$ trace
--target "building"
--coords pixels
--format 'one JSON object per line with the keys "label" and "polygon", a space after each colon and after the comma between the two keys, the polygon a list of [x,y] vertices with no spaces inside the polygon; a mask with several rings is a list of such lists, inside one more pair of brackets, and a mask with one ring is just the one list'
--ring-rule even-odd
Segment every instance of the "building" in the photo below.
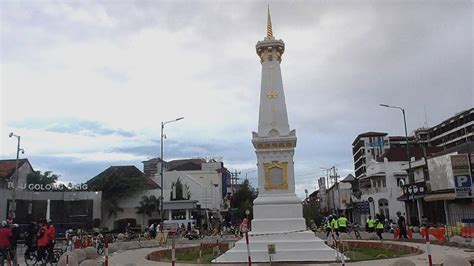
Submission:
{"label": "building", "polygon": [[[0,160],[0,188],[5,189],[8,187],[8,183],[13,181],[16,176],[16,159],[9,159],[7,160]],[[18,183],[20,186],[27,183],[27,178],[28,174],[35,172],[33,168],[28,159],[18,159]]]}
{"label": "building", "polygon": [[[397,188],[397,199],[406,205],[401,211],[407,216],[409,223],[418,224],[422,216],[426,216],[431,221],[438,223],[453,223],[447,215],[441,215],[442,212],[459,212],[449,206],[455,206],[455,202],[445,202],[453,199],[454,188],[447,186],[438,187],[446,179],[453,179],[447,175],[440,177],[437,181],[433,181],[430,177],[434,170],[434,166],[442,163],[429,163],[437,160],[436,158],[444,154],[473,153],[474,127],[474,108],[456,114],[456,115],[430,128],[422,128],[415,130],[413,136],[408,137],[410,144],[410,159],[406,153],[406,137],[390,136],[386,133],[378,132],[368,132],[358,135],[352,144],[353,155],[357,186],[353,185],[353,201],[357,204],[366,206],[368,198],[375,200],[370,207],[370,214],[388,209],[389,217],[393,216],[392,210],[400,208],[399,204],[393,200],[393,193],[387,198],[388,187],[392,189]],[[450,169],[446,158],[438,160],[444,161],[444,169]],[[409,182],[407,172],[413,175],[414,185]],[[355,214],[363,221],[368,212],[361,215]],[[385,209],[385,199],[389,200]],[[380,199],[384,202],[376,202]]]}
{"label": "building", "polygon": [[[51,184],[45,185],[28,183],[27,176],[35,172],[28,159],[20,159],[18,166],[18,186],[15,194],[16,200],[16,212],[14,216],[15,223],[24,224],[46,218],[47,208],[48,202],[50,206],[50,217],[55,225],[58,233],[62,233],[65,229],[90,228],[100,225],[101,211],[101,191],[93,192],[87,191],[88,187],[81,185],[73,185]],[[12,202],[13,196],[13,180],[16,175],[16,159],[10,160],[0,160],[0,220],[4,220],[11,215],[8,211]]]}
{"label": "building", "polygon": [[322,214],[326,214],[325,215],[330,213],[328,198],[328,195],[326,187],[326,177],[320,177],[318,180],[318,185],[319,189],[317,195],[318,198],[320,203],[320,210]]}
{"label": "building", "polygon": [[[139,169],[132,165],[126,166],[111,166],[89,180],[87,184],[91,190],[102,190],[103,198],[101,221],[101,226],[111,229],[123,229],[129,223],[133,226],[144,224],[147,225],[152,222],[159,222],[157,210],[150,215],[138,215],[137,208],[145,195],[147,197],[152,196],[159,197],[160,187],[152,179],[145,176]],[[132,185],[137,188],[135,191],[123,190],[128,188]]]}
{"label": "building", "polygon": [[452,148],[466,143],[470,143],[474,142],[474,108],[472,108],[467,110],[460,112],[455,115],[432,127],[428,129],[428,142],[432,145],[430,146],[442,147],[446,149]]}
{"label": "building", "polygon": [[[366,176],[366,167],[368,162],[372,160],[376,160],[390,148],[406,147],[406,138],[399,136],[388,136],[388,133],[378,132],[364,132],[366,133],[359,134],[353,142],[352,147],[354,165],[355,177],[357,179]],[[415,139],[412,135],[407,139],[411,142],[410,147],[419,145],[413,142],[414,138]]]}
{"label": "building", "polygon": [[351,202],[352,188],[351,184],[348,180],[353,179],[353,175],[348,175],[344,180],[333,183],[329,188],[325,189],[326,195],[323,196],[321,192],[320,196],[322,200],[322,198],[327,198],[327,201],[329,213],[338,214],[343,213],[347,213],[348,208]]}
{"label": "building", "polygon": [[[193,219],[199,216],[199,221],[194,220],[193,222],[204,223],[209,223],[208,219],[212,218],[221,219],[223,214],[227,212],[230,205],[227,198],[228,181],[230,178],[230,172],[224,167],[224,163],[216,160],[194,159],[182,159],[163,162],[163,184],[164,210],[168,204],[176,204],[177,200],[191,200],[195,202],[195,211],[196,215],[186,216]],[[145,171],[145,175],[158,184],[161,184],[160,169],[162,162],[158,157],[143,162]],[[180,190],[177,184],[183,188],[184,194],[177,194]],[[175,209],[171,212],[177,212]]]}

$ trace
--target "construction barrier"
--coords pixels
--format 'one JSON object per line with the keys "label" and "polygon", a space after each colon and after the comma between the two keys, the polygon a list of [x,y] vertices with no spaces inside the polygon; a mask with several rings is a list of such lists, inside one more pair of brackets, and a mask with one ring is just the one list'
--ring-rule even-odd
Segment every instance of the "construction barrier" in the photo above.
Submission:
{"label": "construction barrier", "polygon": [[462,226],[448,226],[444,227],[446,228],[446,234],[448,237],[457,235],[461,235],[461,232]]}
{"label": "construction barrier", "polygon": [[[446,236],[446,229],[444,228],[429,228],[428,231],[429,235],[431,235],[436,238],[436,240],[443,242],[445,242],[447,241]],[[423,238],[426,238],[426,229],[427,228],[423,227],[420,229],[420,233]]]}
{"label": "construction barrier", "polygon": [[473,238],[474,236],[474,227],[473,227],[465,226],[467,227],[462,227],[460,231],[461,236],[464,237],[469,238]]}

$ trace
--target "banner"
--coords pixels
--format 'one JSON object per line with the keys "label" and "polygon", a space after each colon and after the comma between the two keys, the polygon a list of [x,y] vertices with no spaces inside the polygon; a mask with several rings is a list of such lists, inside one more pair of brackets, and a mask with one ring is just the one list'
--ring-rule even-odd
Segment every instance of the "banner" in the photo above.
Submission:
{"label": "banner", "polygon": [[469,159],[469,154],[459,154],[457,155],[451,155],[451,162],[454,180],[456,198],[472,198],[472,182],[470,164]]}

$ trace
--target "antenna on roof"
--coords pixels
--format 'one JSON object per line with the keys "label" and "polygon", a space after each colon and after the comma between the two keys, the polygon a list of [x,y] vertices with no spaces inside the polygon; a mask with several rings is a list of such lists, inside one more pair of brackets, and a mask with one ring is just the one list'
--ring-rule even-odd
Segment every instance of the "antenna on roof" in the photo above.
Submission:
{"label": "antenna on roof", "polygon": [[424,104],[424,108],[425,120],[425,128],[428,128],[428,119],[426,107],[426,104]]}

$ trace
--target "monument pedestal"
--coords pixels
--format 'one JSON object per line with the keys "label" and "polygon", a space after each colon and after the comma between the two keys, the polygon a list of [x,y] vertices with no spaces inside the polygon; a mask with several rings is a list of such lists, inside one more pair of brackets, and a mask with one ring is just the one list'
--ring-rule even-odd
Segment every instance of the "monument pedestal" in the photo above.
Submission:
{"label": "monument pedestal", "polygon": [[[251,226],[252,230],[249,234],[249,241],[251,257],[253,262],[269,262],[268,244],[274,244],[276,253],[272,257],[272,261],[287,262],[335,262],[335,250],[326,245],[322,239],[316,237],[312,231],[307,231],[304,218],[302,218],[302,206],[298,197],[295,194],[290,193],[286,194],[270,195],[267,194],[261,195],[254,201],[253,211],[254,215]],[[244,238],[235,243],[234,247],[213,261],[215,262],[246,262],[248,258],[245,238]]]}
{"label": "monument pedestal", "polygon": [[[302,232],[296,232],[267,235],[255,235],[249,234],[250,251],[252,262],[269,262],[268,244],[275,244],[275,249],[276,253],[272,256],[272,261],[285,262],[335,262],[335,250],[326,245],[322,240],[316,237],[312,231],[304,231]],[[247,262],[247,251],[245,238],[244,238],[235,243],[234,247],[213,261],[225,263]]]}

